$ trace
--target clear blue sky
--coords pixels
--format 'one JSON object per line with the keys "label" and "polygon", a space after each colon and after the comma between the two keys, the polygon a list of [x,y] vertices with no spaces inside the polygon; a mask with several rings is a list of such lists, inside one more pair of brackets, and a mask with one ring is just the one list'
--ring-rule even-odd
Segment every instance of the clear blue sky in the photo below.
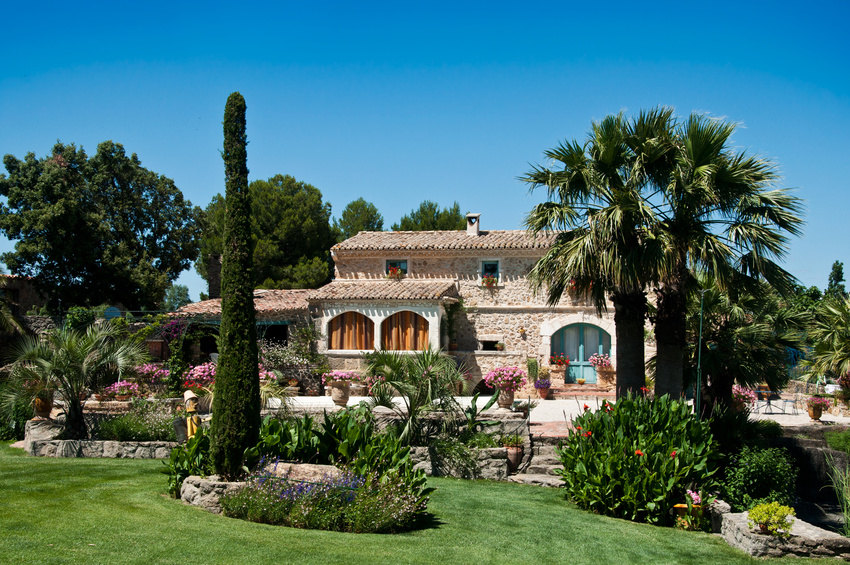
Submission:
{"label": "clear blue sky", "polygon": [[[112,139],[138,155],[145,167],[171,178],[193,203],[205,207],[214,195],[224,191],[221,122],[227,94],[240,90],[248,105],[249,168],[252,181],[284,173],[317,186],[338,216],[347,203],[361,196],[377,205],[388,227],[427,198],[448,206],[457,199],[463,212],[482,212],[482,229],[518,229],[537,199],[517,177],[542,160],[542,152],[565,139],[584,138],[592,121],[624,109],[628,114],[659,105],[672,105],[682,117],[696,110],[742,123],[733,144],[776,161],[783,176],[782,186],[794,188],[807,206],[805,237],[794,241],[785,266],[806,285],[825,287],[831,263],[842,260],[850,277],[850,252],[846,243],[850,190],[845,169],[850,141],[850,2],[599,3],[545,2],[271,2],[93,2],[5,4],[0,75],[0,153],[45,155],[57,140],[81,145],[92,155],[100,141]],[[180,278],[196,301],[205,284],[192,270]],[[0,236],[0,253],[13,246]]]}

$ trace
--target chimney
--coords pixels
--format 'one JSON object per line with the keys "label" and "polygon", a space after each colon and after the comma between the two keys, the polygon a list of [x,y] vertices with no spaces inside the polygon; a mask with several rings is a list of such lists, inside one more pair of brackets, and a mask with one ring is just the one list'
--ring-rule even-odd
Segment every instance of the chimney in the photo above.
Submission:
{"label": "chimney", "polygon": [[466,216],[467,223],[466,230],[467,235],[472,236],[480,236],[480,213],[468,213]]}
{"label": "chimney", "polygon": [[222,265],[221,260],[221,255],[215,254],[210,254],[208,257],[208,287],[209,299],[221,298],[221,269]]}

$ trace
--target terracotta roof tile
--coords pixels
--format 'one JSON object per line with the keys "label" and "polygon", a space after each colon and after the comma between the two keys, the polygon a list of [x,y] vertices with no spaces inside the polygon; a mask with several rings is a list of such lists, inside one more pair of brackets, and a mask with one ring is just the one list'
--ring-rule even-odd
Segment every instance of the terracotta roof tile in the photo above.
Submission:
{"label": "terracotta roof tile", "polygon": [[[254,302],[258,319],[264,318],[302,315],[307,313],[308,304],[306,298],[311,289],[289,290],[279,290],[259,289],[254,291]],[[221,298],[198,302],[187,305],[179,309],[175,314],[187,316],[204,316],[221,317]]]}
{"label": "terracotta roof tile", "polygon": [[481,231],[479,236],[468,235],[465,230],[449,231],[438,231],[365,232],[360,233],[334,246],[333,250],[353,251],[362,250],[438,250],[442,249],[451,250],[525,249],[544,249],[549,247],[554,240],[555,234],[540,234],[535,238],[530,237],[525,230],[499,230]]}
{"label": "terracotta roof tile", "polygon": [[309,301],[360,300],[429,300],[456,299],[458,296],[456,284],[453,280],[435,280],[425,281],[403,280],[399,281],[389,280],[378,280],[370,281],[341,279],[332,282],[312,292],[309,296]]}

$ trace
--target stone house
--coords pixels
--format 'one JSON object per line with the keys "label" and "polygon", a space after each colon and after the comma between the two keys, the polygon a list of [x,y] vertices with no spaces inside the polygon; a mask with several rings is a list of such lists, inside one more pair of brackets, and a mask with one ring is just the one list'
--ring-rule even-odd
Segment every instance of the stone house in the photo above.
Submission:
{"label": "stone house", "polygon": [[481,230],[479,214],[468,214],[466,231],[362,232],[334,246],[331,251],[335,266],[335,280],[308,295],[311,314],[323,337],[317,348],[328,357],[332,368],[358,371],[363,369],[363,354],[377,349],[420,350],[428,347],[448,349],[447,310],[462,300],[462,306],[455,323],[456,355],[466,366],[474,387],[490,369],[502,366],[525,367],[529,357],[547,365],[550,355],[563,353],[571,358],[567,381],[585,378],[588,383],[596,382],[596,373],[587,360],[594,353],[614,354],[616,349],[613,315],[598,316],[593,306],[580,297],[570,296],[554,307],[546,306],[545,296],[535,296],[529,287],[526,275],[552,242],[554,235],[542,235],[533,240],[522,230]]}

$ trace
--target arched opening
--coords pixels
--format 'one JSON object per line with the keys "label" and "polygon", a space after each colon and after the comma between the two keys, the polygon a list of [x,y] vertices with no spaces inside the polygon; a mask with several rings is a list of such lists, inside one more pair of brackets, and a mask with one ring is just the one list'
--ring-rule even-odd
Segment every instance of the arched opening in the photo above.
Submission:
{"label": "arched opening", "polygon": [[563,327],[553,334],[551,338],[551,355],[558,355],[562,354],[569,357],[570,361],[567,381],[574,382],[580,378],[584,378],[588,383],[596,382],[596,375],[594,367],[587,360],[595,353],[610,355],[611,345],[611,335],[601,328],[590,324],[579,323]]}
{"label": "arched opening", "polygon": [[425,318],[411,311],[402,311],[392,315],[383,321],[381,327],[381,347],[386,350],[423,350],[427,348],[429,343],[429,323]]}
{"label": "arched opening", "polygon": [[374,350],[374,322],[361,313],[355,312],[345,312],[332,319],[328,325],[328,348],[338,350]]}

